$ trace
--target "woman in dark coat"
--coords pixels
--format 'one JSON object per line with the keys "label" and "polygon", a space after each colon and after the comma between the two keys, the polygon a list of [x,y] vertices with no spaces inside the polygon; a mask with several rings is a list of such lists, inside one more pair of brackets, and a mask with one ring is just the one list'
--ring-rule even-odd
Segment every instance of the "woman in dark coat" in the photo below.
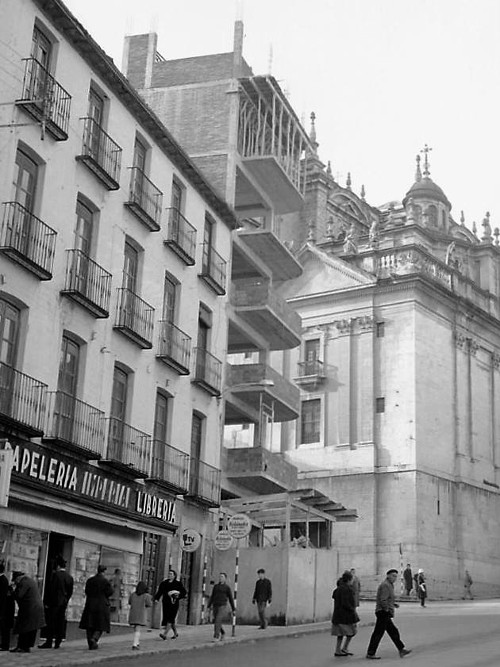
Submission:
{"label": "woman in dark coat", "polygon": [[86,630],[87,639],[89,650],[93,650],[97,649],[99,640],[103,632],[110,633],[110,604],[109,599],[113,592],[113,587],[103,574],[106,570],[105,566],[99,565],[97,574],[87,580],[85,588],[86,600],[79,627]]}
{"label": "woman in dark coat", "polygon": [[[351,572],[345,571],[337,583],[337,587],[333,592],[332,597],[334,601],[334,607],[332,619],[332,627],[331,634],[337,637],[336,646],[334,654],[336,657],[353,655],[348,650],[349,645],[352,638],[357,632],[357,625],[359,618],[356,610],[354,593],[351,586],[352,576]],[[345,636],[345,641],[342,647],[342,642]]]}
{"label": "woman in dark coat", "polygon": [[163,630],[160,634],[160,637],[165,640],[167,637],[168,630],[170,625],[173,631],[173,639],[177,638],[178,634],[175,622],[179,607],[179,601],[186,597],[187,593],[183,585],[177,578],[177,574],[174,570],[170,569],[168,573],[168,578],[160,583],[154,599],[156,602],[162,598],[162,620]]}
{"label": "woman in dark coat", "polygon": [[31,647],[35,644],[37,630],[45,626],[44,610],[43,603],[36,581],[26,575],[22,572],[17,571],[13,573],[13,582],[15,587],[14,596],[18,606],[18,613],[14,631],[18,636],[17,647],[11,650],[11,652],[30,652]]}

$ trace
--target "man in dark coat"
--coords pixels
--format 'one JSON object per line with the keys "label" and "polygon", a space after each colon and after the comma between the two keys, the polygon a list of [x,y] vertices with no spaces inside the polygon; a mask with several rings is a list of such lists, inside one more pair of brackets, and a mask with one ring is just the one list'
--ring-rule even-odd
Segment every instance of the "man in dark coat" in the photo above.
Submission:
{"label": "man in dark coat", "polygon": [[260,623],[260,629],[265,629],[267,625],[266,611],[267,605],[271,603],[272,597],[272,585],[270,580],[265,577],[265,570],[261,567],[257,572],[259,578],[256,582],[253,596],[252,603],[257,605],[258,614]]}
{"label": "man in dark coat", "polygon": [[17,647],[11,650],[11,652],[23,652],[28,653],[35,643],[37,630],[45,626],[44,608],[41,596],[36,581],[20,571],[13,572],[13,581],[15,588],[14,593],[15,599],[18,605],[18,613],[14,633],[18,633]]}
{"label": "man in dark coat", "polygon": [[97,650],[99,640],[103,632],[110,633],[110,604],[109,599],[113,592],[113,587],[104,574],[106,567],[99,564],[97,574],[87,580],[85,588],[86,600],[79,627],[86,630],[88,646],[89,650]]}
{"label": "man in dark coat", "polygon": [[411,565],[408,563],[403,573],[404,583],[405,583],[406,595],[409,596],[413,587],[413,576],[411,568]]}
{"label": "man in dark coat", "polygon": [[52,648],[52,643],[54,640],[54,648],[58,649],[64,636],[67,605],[73,593],[73,577],[66,572],[66,562],[62,557],[58,556],[55,562],[55,569],[48,582],[46,588],[44,601],[46,610],[47,621],[46,640],[39,648]]}
{"label": "man in dark coat", "polygon": [[227,573],[221,572],[219,576],[219,581],[213,588],[206,607],[213,609],[214,623],[214,637],[213,641],[219,641],[225,638],[225,632],[222,626],[222,622],[227,609],[228,602],[233,612],[235,614],[235,606],[232,592],[227,582]]}
{"label": "man in dark coat", "polygon": [[8,651],[10,647],[10,635],[13,624],[15,607],[14,600],[14,592],[5,573],[5,565],[2,561],[0,564],[0,651]]}

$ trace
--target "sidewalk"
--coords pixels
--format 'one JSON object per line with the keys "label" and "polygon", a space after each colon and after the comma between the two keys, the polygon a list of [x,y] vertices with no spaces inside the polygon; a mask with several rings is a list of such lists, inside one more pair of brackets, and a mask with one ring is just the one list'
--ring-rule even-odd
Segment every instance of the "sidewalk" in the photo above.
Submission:
{"label": "sidewalk", "polygon": [[[42,650],[35,646],[29,654],[0,652],[0,667],[11,667],[15,665],[22,667],[69,667],[102,663],[112,659],[169,653],[204,648],[218,649],[223,642],[213,643],[213,625],[199,625],[195,626],[178,626],[179,638],[163,640],[159,637],[159,629],[142,631],[139,651],[132,651],[132,630],[127,634],[114,634],[102,635],[98,651],[89,651],[82,630],[82,638],[64,642],[59,649]],[[236,626],[235,637],[231,637],[231,627],[225,624],[226,636],[224,644],[250,642],[267,638],[293,636],[312,633],[328,632],[330,628],[330,620],[322,622],[291,626],[270,626],[265,630],[259,630],[258,626]],[[372,603],[362,603],[360,613],[363,618],[360,626],[373,625]],[[11,644],[15,646],[15,636]]]}

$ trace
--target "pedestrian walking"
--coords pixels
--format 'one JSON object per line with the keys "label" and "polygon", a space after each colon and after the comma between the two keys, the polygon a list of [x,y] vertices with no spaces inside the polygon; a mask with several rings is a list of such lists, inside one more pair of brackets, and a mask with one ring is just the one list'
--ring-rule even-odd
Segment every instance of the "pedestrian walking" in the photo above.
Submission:
{"label": "pedestrian walking", "polygon": [[128,602],[130,606],[128,622],[134,629],[132,649],[137,651],[140,647],[140,638],[141,628],[147,625],[147,609],[152,606],[152,596],[147,592],[147,587],[144,581],[139,581],[136,586],[136,590],[130,594]]}
{"label": "pedestrian walking", "polygon": [[82,629],[86,630],[87,641],[89,650],[94,650],[98,649],[98,643],[103,632],[110,633],[110,604],[109,600],[113,592],[111,582],[103,575],[107,568],[103,565],[98,565],[97,574],[87,580],[85,587],[85,592],[86,600],[79,626]]}
{"label": "pedestrian walking", "polygon": [[332,597],[334,601],[332,620],[331,634],[337,638],[334,653],[335,657],[341,657],[354,655],[348,649],[351,641],[357,632],[357,625],[359,618],[356,609],[354,589],[352,585],[353,576],[351,571],[345,571],[341,577],[337,582],[337,586],[332,593]]}
{"label": "pedestrian walking", "polygon": [[233,596],[231,589],[227,583],[227,573],[221,572],[219,576],[219,582],[214,585],[206,607],[213,609],[214,623],[214,636],[213,641],[216,642],[224,639],[225,632],[222,626],[222,622],[229,602],[233,615],[235,612],[235,608]]}
{"label": "pedestrian walking", "polygon": [[393,620],[395,609],[400,606],[395,602],[394,583],[398,577],[398,569],[389,569],[386,574],[386,578],[379,586],[377,591],[375,612],[376,618],[376,623],[367,650],[366,658],[376,660],[381,658],[375,654],[382,638],[385,632],[389,635],[399,652],[400,657],[402,658],[411,653],[411,649],[406,649],[404,643],[402,642],[398,628],[394,625]]}
{"label": "pedestrian walking", "polygon": [[122,605],[123,589],[123,582],[121,568],[116,568],[113,576],[110,581],[112,588],[112,593],[109,601],[110,607],[110,620],[117,623],[120,619],[120,613]]}
{"label": "pedestrian walking", "polygon": [[359,608],[360,600],[360,591],[361,587],[359,578],[357,577],[355,568],[351,568],[350,573],[351,571],[352,577],[351,585],[354,594],[355,606]]}
{"label": "pedestrian walking", "polygon": [[465,570],[464,581],[464,595],[462,599],[464,599],[465,600],[468,596],[470,599],[474,599],[471,589],[473,582],[471,575],[469,574],[468,570]]}
{"label": "pedestrian walking", "polygon": [[425,574],[423,569],[419,567],[416,577],[417,595],[420,600],[421,608],[426,606],[425,602],[427,597],[427,587]]}
{"label": "pedestrian walking", "polygon": [[272,599],[272,585],[270,580],[266,578],[264,568],[257,569],[258,578],[256,582],[252,600],[252,604],[257,604],[258,615],[260,624],[259,629],[266,629],[268,624],[266,611],[269,604],[270,606]]}
{"label": "pedestrian walking", "polygon": [[180,600],[186,597],[187,593],[182,583],[177,578],[177,574],[175,570],[169,568],[167,579],[161,582],[154,597],[155,602],[162,599],[162,623],[163,629],[159,636],[164,640],[167,640],[168,631],[170,626],[173,632],[173,639],[177,639],[178,635],[176,624],[176,618],[178,613]]}
{"label": "pedestrian walking", "polygon": [[8,651],[10,648],[10,636],[14,621],[15,604],[14,599],[14,591],[5,573],[5,563],[1,561],[0,566],[0,651]]}
{"label": "pedestrian walking", "polygon": [[44,598],[45,613],[47,622],[45,638],[45,642],[38,647],[42,649],[59,648],[65,634],[66,618],[66,612],[69,601],[73,593],[73,578],[66,570],[66,561],[59,555],[55,561],[55,569],[49,579],[46,586]]}
{"label": "pedestrian walking", "polygon": [[408,596],[410,595],[413,588],[413,576],[410,563],[408,563],[403,573],[403,577],[405,586],[406,594]]}
{"label": "pedestrian walking", "polygon": [[21,571],[13,572],[14,596],[18,606],[18,611],[17,618],[14,629],[14,634],[18,634],[17,645],[11,652],[18,652],[29,653],[31,649],[35,644],[37,631],[45,625],[45,620],[43,602],[36,581]]}

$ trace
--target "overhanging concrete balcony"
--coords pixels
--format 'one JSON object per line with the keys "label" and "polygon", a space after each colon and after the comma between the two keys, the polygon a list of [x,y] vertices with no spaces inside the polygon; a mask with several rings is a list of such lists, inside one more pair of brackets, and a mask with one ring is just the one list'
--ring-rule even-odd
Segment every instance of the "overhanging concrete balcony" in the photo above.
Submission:
{"label": "overhanging concrete balcony", "polygon": [[237,280],[232,282],[231,297],[230,301],[236,316],[241,318],[249,325],[261,333],[267,339],[270,350],[280,350],[296,348],[300,343],[301,337],[301,318],[274,290],[270,282],[263,279],[255,279],[253,280]]}
{"label": "overhanging concrete balcony", "polygon": [[228,364],[227,368],[226,405],[225,424],[259,423],[262,403],[273,406],[273,418],[275,422],[281,422],[293,420],[299,416],[300,402],[300,390],[271,367],[265,364],[250,364],[232,365]]}
{"label": "overhanging concrete balcony", "polygon": [[273,453],[261,447],[248,447],[246,448],[223,448],[223,473],[226,478],[247,488],[255,494],[272,494],[295,489],[297,485],[297,469],[280,454]]}
{"label": "overhanging concrete balcony", "polygon": [[241,261],[242,268],[235,264],[233,258],[232,273],[232,279],[238,279],[240,271],[248,273],[253,264],[254,270],[260,273],[259,266],[264,264],[266,273],[271,275],[274,281],[283,281],[298,277],[302,274],[303,270],[301,265],[290,251],[271,230],[258,228],[240,228],[233,237],[233,257],[236,249]]}
{"label": "overhanging concrete balcony", "polygon": [[240,178],[238,186],[236,206],[250,207],[259,200],[254,196],[252,201],[252,180],[264,192],[278,214],[284,214],[299,210],[302,203],[305,187],[305,155],[307,150],[312,150],[310,139],[277,82],[272,76],[257,76],[239,79],[240,94],[238,149],[244,166],[249,172],[251,179]]}

